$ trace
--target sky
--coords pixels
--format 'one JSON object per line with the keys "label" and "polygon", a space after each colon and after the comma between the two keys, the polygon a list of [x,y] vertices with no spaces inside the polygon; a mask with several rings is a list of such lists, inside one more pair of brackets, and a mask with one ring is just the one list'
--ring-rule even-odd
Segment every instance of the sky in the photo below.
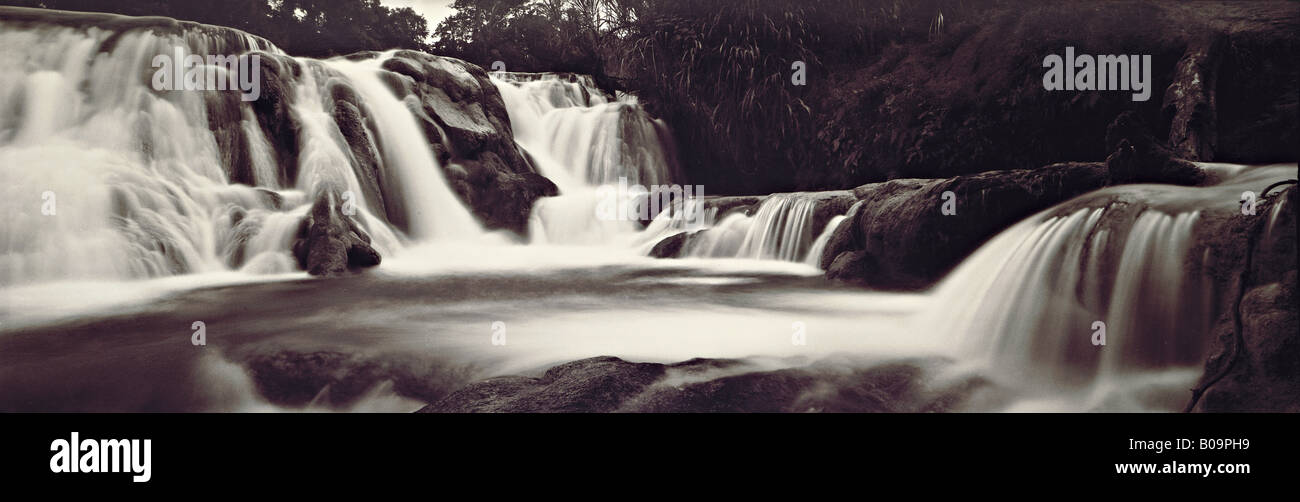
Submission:
{"label": "sky", "polygon": [[425,17],[428,24],[429,31],[432,32],[442,20],[455,12],[450,6],[454,0],[381,0],[382,4],[389,7],[399,8],[404,7],[410,7],[418,13]]}

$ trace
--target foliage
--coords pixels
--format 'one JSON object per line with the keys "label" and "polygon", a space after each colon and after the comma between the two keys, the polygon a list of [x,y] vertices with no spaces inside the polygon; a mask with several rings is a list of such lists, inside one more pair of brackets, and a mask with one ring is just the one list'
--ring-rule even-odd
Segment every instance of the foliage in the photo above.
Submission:
{"label": "foliage", "polygon": [[227,0],[215,2],[144,0],[0,0],[3,4],[66,10],[104,12],[138,16],[166,16],[178,19],[237,28],[265,37],[290,54],[313,57],[322,57],[347,54],[364,50],[382,50],[396,48],[427,50],[428,27],[424,18],[409,8],[391,8],[381,5],[380,0]]}

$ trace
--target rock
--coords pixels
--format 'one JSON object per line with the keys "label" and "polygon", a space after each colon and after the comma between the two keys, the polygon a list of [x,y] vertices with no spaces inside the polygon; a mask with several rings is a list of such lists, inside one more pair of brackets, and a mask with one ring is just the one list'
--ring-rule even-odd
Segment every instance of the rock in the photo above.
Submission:
{"label": "rock", "polygon": [[343,214],[339,206],[340,195],[336,189],[327,188],[320,191],[307,216],[300,227],[298,240],[294,242],[293,250],[300,266],[312,275],[337,275],[380,264],[380,254],[370,246],[370,237],[351,216]]}
{"label": "rock", "polygon": [[1107,158],[1105,164],[1111,180],[1116,183],[1124,183],[1137,177],[1137,173],[1139,169],[1139,163],[1135,148],[1131,145],[1127,139],[1121,139],[1115,150]]}
{"label": "rock", "polygon": [[550,179],[531,171],[516,172],[506,164],[505,160],[493,152],[485,152],[476,159],[461,159],[450,164],[446,171],[450,185],[462,198],[476,215],[490,228],[506,228],[522,235],[526,235],[526,224],[536,200],[541,197],[555,196],[559,194],[558,188]]}
{"label": "rock", "polygon": [[1106,143],[1110,154],[1106,161],[1112,184],[1131,183],[1167,183],[1185,185],[1197,185],[1205,182],[1205,173],[1189,161],[1178,158],[1173,150],[1156,140],[1145,123],[1134,112],[1125,112],[1118,115],[1106,129]]}
{"label": "rock", "polygon": [[1188,45],[1173,74],[1173,81],[1166,90],[1161,111],[1169,121],[1169,132],[1168,143],[1177,156],[1190,160],[1213,161],[1217,142],[1217,128],[1216,94],[1217,78],[1226,38],[1219,33],[1194,40]]}
{"label": "rock", "polygon": [[539,174],[524,153],[517,147],[504,102],[488,75],[482,68],[458,59],[431,55],[402,49],[383,63],[385,82],[403,99],[421,123],[449,182],[460,198],[488,229],[507,229],[525,236],[532,206],[539,197],[558,195],[558,190],[552,182]]}
{"label": "rock", "polygon": [[242,127],[242,112],[241,99],[238,93],[214,91],[204,91],[208,125],[217,143],[217,151],[222,160],[222,164],[229,167],[229,178],[232,183],[239,183],[255,187],[250,148]]}
{"label": "rock", "polygon": [[845,215],[858,200],[852,191],[848,190],[840,191],[811,192],[815,205],[814,213],[812,221],[814,236],[819,235],[834,216]]}
{"label": "rock", "polygon": [[372,213],[385,215],[389,222],[405,230],[405,215],[401,210],[388,210],[383,194],[384,180],[377,140],[369,131],[376,130],[373,120],[366,117],[361,111],[362,106],[354,90],[348,82],[338,78],[331,78],[325,83],[333,104],[331,114],[348,146],[353,159],[353,170],[368,208]]}
{"label": "rock", "polygon": [[297,178],[299,145],[297,135],[302,126],[297,123],[297,116],[292,110],[294,93],[290,89],[292,82],[298,78],[300,70],[296,62],[289,57],[262,52],[256,52],[259,62],[260,94],[259,99],[252,101],[251,105],[265,136],[272,147],[279,170],[281,186],[293,186]]}
{"label": "rock", "polygon": [[[1233,214],[1205,221],[1199,240],[1209,247],[1207,255],[1218,258],[1207,272],[1226,293],[1217,311],[1222,312],[1201,380],[1193,391],[1192,410],[1209,412],[1269,411],[1300,412],[1300,303],[1297,293],[1297,222],[1300,205],[1300,193],[1293,187],[1262,200],[1255,217]],[[1278,204],[1285,205],[1272,221],[1273,208]]]}
{"label": "rock", "polygon": [[947,411],[959,408],[977,391],[991,387],[988,382],[976,377],[965,378],[932,390],[921,385],[927,372],[946,366],[947,361],[937,359],[872,362],[828,358],[805,366],[770,371],[761,365],[742,360],[693,359],[675,364],[633,363],[609,355],[570,362],[553,367],[540,377],[513,376],[497,377],[469,385],[418,411],[423,412],[667,412],[898,412]]}
{"label": "rock", "polygon": [[824,268],[826,278],[858,285],[868,285],[879,284],[880,280],[868,279],[877,276],[878,266],[865,251],[851,250],[838,253]]}
{"label": "rock", "polygon": [[663,239],[654,246],[649,253],[649,257],[660,258],[677,258],[680,254],[684,245],[690,236],[691,232],[679,232]]}
{"label": "rock", "polygon": [[830,278],[829,271],[832,263],[842,252],[851,251],[855,249],[861,249],[863,245],[856,225],[850,224],[857,218],[863,202],[857,200],[846,213],[846,217],[843,223],[838,226],[827,242],[817,265],[823,270],[827,270]]}
{"label": "rock", "polygon": [[[834,258],[825,253],[822,259],[829,277],[888,290],[914,290],[929,287],[993,235],[1030,215],[1073,197],[1105,186],[1109,181],[1105,170],[1100,163],[1063,163],[1032,170],[997,171],[937,180],[903,179],[861,186],[853,191],[860,200],[857,211],[837,231],[834,244],[826,246],[839,253]],[[955,214],[945,215],[942,211],[946,191],[955,195]],[[846,252],[855,254],[839,259]]]}
{"label": "rock", "polygon": [[359,404],[366,405],[366,396],[373,396],[376,390],[413,400],[434,401],[446,396],[451,390],[462,387],[467,383],[456,371],[390,354],[361,354],[322,350],[300,351],[275,346],[237,351],[231,355],[231,362],[246,368],[261,397],[278,406],[348,409]]}
{"label": "rock", "polygon": [[715,218],[718,222],[725,218],[728,214],[739,211],[747,215],[753,215],[757,208],[767,196],[706,196],[704,199],[704,208],[707,210],[716,210],[715,214]]}
{"label": "rock", "polygon": [[[914,290],[928,288],[992,236],[1026,217],[1072,198],[1118,182],[1134,182],[1194,185],[1204,182],[1205,174],[1192,163],[1170,157],[1167,149],[1152,139],[1144,127],[1127,115],[1119,117],[1107,135],[1115,140],[1117,150],[1106,163],[1058,163],[1031,170],[993,171],[944,179],[899,179],[859,186],[851,192],[858,200],[848,218],[836,231],[825,246],[820,264],[829,277],[885,290]],[[947,192],[952,192],[955,214],[945,215],[942,210]]]}
{"label": "rock", "polygon": [[452,393],[440,401],[420,410],[424,412],[605,412],[614,411],[628,398],[638,393],[665,374],[665,365],[649,363],[630,363],[614,357],[606,356],[580,360],[555,366],[539,378],[517,376],[496,378],[470,385]]}

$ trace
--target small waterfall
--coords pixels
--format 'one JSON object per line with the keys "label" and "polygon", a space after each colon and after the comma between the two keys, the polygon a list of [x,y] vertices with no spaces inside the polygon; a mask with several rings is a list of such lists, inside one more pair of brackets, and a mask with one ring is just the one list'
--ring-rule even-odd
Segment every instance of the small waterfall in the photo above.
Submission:
{"label": "small waterfall", "polygon": [[672,183],[676,169],[671,136],[663,122],[651,118],[630,95],[610,103],[589,77],[557,74],[515,74],[497,72],[492,77],[505,101],[516,140],[532,157],[540,173],[554,181],[561,191],[560,196],[539,200],[533,210],[530,233],[536,244],[627,244],[640,229],[640,223],[629,219],[611,219],[598,216],[598,208],[603,204],[625,205],[632,202],[612,188],[617,184],[647,187]]}
{"label": "small waterfall", "polygon": [[408,108],[380,81],[379,72],[384,57],[363,61],[333,60],[326,64],[347,76],[367,104],[377,126],[379,137],[384,138],[383,155],[397,180],[386,187],[402,204],[406,211],[405,220],[409,226],[408,233],[417,240],[436,239],[463,239],[475,237],[483,233],[483,229],[457,198],[444,179],[442,168],[434,157],[418,124]]}
{"label": "small waterfall", "polygon": [[[0,20],[0,44],[6,48],[0,67],[0,206],[12,219],[0,228],[0,282],[10,284],[75,279],[116,280],[230,270],[270,273],[296,270],[290,249],[315,194],[325,189],[350,192],[358,220],[382,255],[391,253],[408,241],[454,239],[480,235],[481,227],[448,186],[413,113],[380,79],[380,65],[390,54],[363,61],[290,58],[266,40],[233,29],[144,18],[107,29],[95,25],[96,16],[85,16],[87,27],[62,22],[41,23],[38,16],[63,15],[36,11],[20,21]],[[260,56],[262,95],[257,102],[242,102],[237,91],[158,91],[152,86],[154,56]]]}
{"label": "small waterfall", "polygon": [[813,266],[819,266],[821,258],[826,246],[830,240],[837,228],[847,219],[847,215],[836,215],[827,224],[825,228],[813,243],[804,259],[804,263]]}
{"label": "small waterfall", "polygon": [[[1105,401],[1119,395],[1138,396],[1147,391],[1116,388],[1144,381],[1142,373],[1184,370],[1194,379],[1203,363],[1218,313],[1216,281],[1202,272],[1212,258],[1206,253],[1191,253],[1197,224],[1205,213],[1237,214],[1242,191],[1259,190],[1276,180],[1295,178],[1295,164],[1227,169],[1209,166],[1224,173],[1214,186],[1126,185],[1098,190],[1039,213],[998,234],[969,257],[928,295],[932,307],[918,315],[917,332],[928,334],[957,349],[958,357],[977,360],[1019,384],[1076,388],[1088,393],[1088,407],[1125,408]],[[1181,378],[1147,394],[1172,400],[1155,407],[1177,409],[1186,400],[1191,382]],[[1105,345],[1094,345],[1094,338],[1104,326]]]}
{"label": "small waterfall", "polygon": [[[813,222],[816,205],[816,200],[801,194],[776,194],[766,198],[752,217],[738,212],[728,215],[718,224],[698,234],[685,250],[687,256],[698,257],[763,259],[799,262],[805,261],[814,245]],[[823,232],[827,241],[830,237],[827,232]]]}
{"label": "small waterfall", "polygon": [[[1085,207],[1062,213],[1060,209],[1048,210],[1001,233],[968,258],[931,294],[932,308],[918,317],[925,326],[917,328],[947,338],[963,359],[980,361],[1022,385],[1078,389],[1092,395],[1089,406],[1116,407],[1115,403],[1106,403],[1118,382],[1142,382],[1141,373],[1195,367],[1203,362],[1212,320],[1209,281],[1194,274],[1196,257],[1188,256],[1189,242],[1200,211],[1165,212],[1157,208],[1108,203],[1100,207]],[[1162,396],[1177,400],[1190,382],[1178,382]],[[1102,328],[1105,345],[1094,345]],[[1142,395],[1130,389],[1115,395]]]}

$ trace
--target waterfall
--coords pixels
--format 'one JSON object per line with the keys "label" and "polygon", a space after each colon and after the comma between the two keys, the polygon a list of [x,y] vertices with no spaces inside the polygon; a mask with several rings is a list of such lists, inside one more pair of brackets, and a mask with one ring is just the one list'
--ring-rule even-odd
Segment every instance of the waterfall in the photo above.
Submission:
{"label": "waterfall", "polygon": [[826,239],[814,238],[813,219],[816,207],[816,200],[804,194],[775,194],[763,200],[753,217],[737,211],[727,215],[718,224],[699,233],[687,246],[685,255],[695,257],[763,259],[802,262],[807,260],[816,240],[821,240],[823,245],[830,237],[828,232],[822,232]]}
{"label": "waterfall", "polygon": [[830,240],[837,228],[847,219],[847,215],[836,215],[827,224],[825,228],[812,244],[809,251],[803,259],[804,263],[813,266],[819,266],[821,258],[826,246]]}
{"label": "waterfall", "polygon": [[[75,279],[117,280],[229,270],[269,273],[296,270],[290,249],[315,194],[328,188],[348,193],[358,212],[355,217],[384,255],[412,241],[466,238],[482,233],[478,223],[450,189],[416,119],[405,103],[380,79],[379,68],[388,53],[364,61],[290,58],[268,41],[233,29],[147,18],[97,25],[92,14],[83,23],[0,19],[0,68],[0,172],[3,178],[0,206],[11,218],[0,230],[0,282],[10,284]],[[175,54],[191,56],[261,57],[263,93],[260,102],[242,102],[237,91],[160,91],[151,86],[154,56]],[[339,109],[353,106],[361,119],[342,125]],[[366,160],[348,142],[368,143],[376,156]],[[380,191],[371,190],[362,178],[379,178]]]}
{"label": "waterfall", "polygon": [[396,177],[396,182],[391,185],[391,191],[402,194],[398,197],[406,209],[410,236],[418,240],[431,239],[464,239],[480,235],[484,230],[456,197],[447,184],[442,173],[442,168],[427,145],[427,140],[409,109],[378,79],[382,58],[363,61],[333,60],[326,64],[347,76],[368,105],[378,129],[378,136],[384,138],[383,153]]}
{"label": "waterfall", "polygon": [[[596,207],[609,201],[610,190],[599,190],[618,184],[638,184],[645,187],[667,185],[677,178],[672,138],[663,122],[649,117],[632,95],[608,102],[589,77],[557,74],[522,74],[497,72],[492,76],[506,104],[517,142],[532,155],[539,171],[557,184],[562,195],[537,201],[529,228],[534,243],[561,244],[611,244],[647,252],[659,240],[690,228],[709,227],[687,245],[686,256],[742,258],[816,263],[813,248],[828,241],[835,225],[828,225],[822,234],[815,234],[813,218],[817,204],[813,197],[801,194],[779,194],[766,198],[753,217],[734,213],[715,225],[711,214],[699,219],[696,210],[647,215],[655,220],[642,231],[638,222],[621,219],[611,220],[598,217]],[[677,205],[678,209],[703,209],[692,201]],[[617,204],[630,204],[636,201],[619,199]]]}
{"label": "waterfall", "polygon": [[[601,218],[597,214],[597,207],[617,194],[607,189],[618,183],[647,187],[672,183],[676,169],[671,136],[662,121],[651,118],[630,95],[611,102],[595,86],[590,77],[554,74],[518,74],[497,72],[492,76],[506,104],[516,141],[532,156],[539,172],[554,181],[561,191],[560,196],[539,200],[534,207],[530,230],[534,243],[563,244],[606,244],[634,239],[641,225],[633,220]],[[624,204],[630,201],[619,199],[615,203]]]}
{"label": "waterfall", "polygon": [[[966,260],[932,292],[930,308],[920,313],[916,330],[945,341],[963,359],[985,365],[1017,385],[1040,388],[1059,400],[1064,389],[1073,389],[1084,394],[1083,406],[1116,409],[1149,407],[1151,403],[1114,403],[1113,399],[1139,399],[1150,393],[1152,399],[1173,399],[1160,405],[1174,408],[1204,360],[1213,320],[1210,281],[1196,273],[1199,257],[1187,253],[1200,210],[1182,211],[1115,203],[1104,198],[1105,191],[1087,197],[1098,202],[1068,211],[1059,206],[1020,223],[996,236]],[[1186,370],[1172,381],[1143,375],[1162,374]],[[1154,385],[1158,390],[1115,387]]]}

